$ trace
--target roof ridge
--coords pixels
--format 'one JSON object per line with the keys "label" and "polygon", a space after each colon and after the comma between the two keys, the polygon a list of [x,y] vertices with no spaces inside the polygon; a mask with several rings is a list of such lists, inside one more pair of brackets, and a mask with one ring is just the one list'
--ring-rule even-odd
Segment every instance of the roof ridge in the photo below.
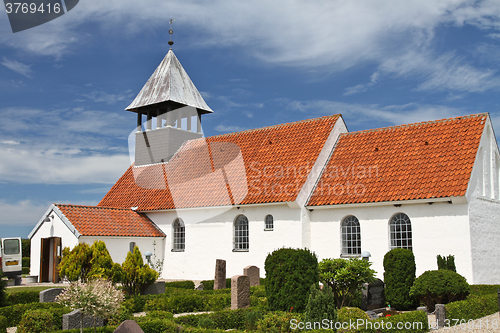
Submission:
{"label": "roof ridge", "polygon": [[305,123],[308,122],[317,121],[321,119],[332,118],[338,118],[342,116],[341,114],[333,114],[335,115],[331,115],[314,118],[310,119],[306,119],[292,122],[284,123],[273,125],[257,128],[240,131],[221,134],[208,137],[204,138],[206,139],[213,138],[218,138],[231,135],[243,133],[249,133],[264,130],[295,124]]}
{"label": "roof ridge", "polygon": [[122,210],[129,211],[135,211],[129,208],[110,207],[106,206],[95,206],[85,205],[67,204],[62,204],[54,203],[55,206],[58,207],[64,206],[67,207],[89,208],[106,209]]}
{"label": "roof ridge", "polygon": [[447,122],[450,121],[471,118],[476,118],[490,115],[487,112],[485,113],[481,113],[456,117],[439,119],[413,123],[397,125],[385,127],[349,132],[342,133],[339,135],[343,136],[359,134],[366,133],[375,132],[384,130],[404,128],[411,127],[420,126],[435,123]]}

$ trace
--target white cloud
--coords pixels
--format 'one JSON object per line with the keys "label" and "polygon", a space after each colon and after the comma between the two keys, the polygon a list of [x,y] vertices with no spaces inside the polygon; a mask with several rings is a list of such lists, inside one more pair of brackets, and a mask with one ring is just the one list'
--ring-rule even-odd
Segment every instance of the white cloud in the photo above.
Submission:
{"label": "white cloud", "polygon": [[19,145],[20,143],[19,141],[9,140],[2,140],[4,141],[0,141],[0,143],[8,145]]}
{"label": "white cloud", "polygon": [[357,86],[351,87],[346,88],[346,92],[343,95],[347,96],[355,94],[366,91],[368,89],[368,85],[364,84],[358,84]]}
{"label": "white cloud", "polygon": [[320,100],[315,100],[311,101],[284,101],[289,109],[306,113],[309,115],[320,116],[324,115],[341,114],[344,118],[349,120],[346,124],[372,123],[376,121],[388,123],[392,125],[397,125],[452,117],[464,114],[463,110],[448,107],[440,105],[421,105],[414,103],[403,105],[392,105],[386,106],[355,104],[350,104],[336,101]]}
{"label": "white cloud", "polygon": [[31,67],[31,65],[27,65],[20,62],[14,60],[10,60],[4,57],[3,56],[1,64],[11,70],[29,78],[31,78],[31,75],[32,71],[30,67]]}
{"label": "white cloud", "polygon": [[128,93],[124,94],[112,94],[101,91],[95,91],[91,93],[82,95],[95,102],[97,102],[109,104],[115,104],[119,101],[125,100],[129,100],[132,96]]}
{"label": "white cloud", "polygon": [[239,126],[234,126],[230,125],[230,126],[223,125],[219,125],[215,127],[215,131],[227,133],[230,132],[236,132],[245,130],[246,129]]}
{"label": "white cloud", "polygon": [[130,164],[129,156],[124,154],[120,155],[113,155],[109,156],[96,154],[88,156],[77,150],[55,150],[35,151],[27,147],[5,148],[0,146],[0,181],[5,182],[27,183],[32,184],[80,184],[97,183],[112,184],[119,178]]}
{"label": "white cloud", "polygon": [[17,226],[21,225],[25,226],[30,225],[35,226],[45,212],[49,208],[50,203],[36,203],[29,200],[25,200],[13,203],[8,203],[0,200],[0,216],[3,216],[0,220],[0,225],[8,225]]}
{"label": "white cloud", "polygon": [[447,89],[459,91],[474,92],[481,92],[490,89],[496,89],[500,88],[500,78],[495,76],[496,72],[490,69],[481,69],[475,68],[469,65],[462,59],[451,52],[436,57],[427,53],[418,53],[410,50],[409,52],[399,57],[394,57],[385,61],[379,68],[382,73],[402,77],[416,76],[421,78],[424,82],[418,86],[418,90],[440,90]]}

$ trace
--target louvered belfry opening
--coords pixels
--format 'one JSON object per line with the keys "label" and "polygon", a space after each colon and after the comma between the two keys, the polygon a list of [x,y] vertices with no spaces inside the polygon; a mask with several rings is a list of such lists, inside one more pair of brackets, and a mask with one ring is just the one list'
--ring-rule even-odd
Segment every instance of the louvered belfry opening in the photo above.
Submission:
{"label": "louvered belfry opening", "polygon": [[[139,166],[164,162],[168,162],[178,150],[186,141],[202,137],[201,114],[213,113],[204,100],[178,60],[172,50],[170,50],[134,100],[125,110],[137,113],[137,127],[135,149],[135,166]],[[146,118],[146,124],[142,123]]]}

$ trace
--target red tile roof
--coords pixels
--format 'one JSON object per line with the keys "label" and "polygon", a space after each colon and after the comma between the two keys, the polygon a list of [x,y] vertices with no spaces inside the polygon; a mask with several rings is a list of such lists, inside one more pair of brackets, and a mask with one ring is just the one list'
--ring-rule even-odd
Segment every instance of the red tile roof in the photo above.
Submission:
{"label": "red tile roof", "polygon": [[122,236],[145,237],[165,237],[165,234],[159,230],[153,222],[144,214],[138,213],[130,209],[125,209],[89,206],[71,205],[55,204],[81,235],[86,236]]}
{"label": "red tile roof", "polygon": [[324,117],[211,137],[190,141],[182,147],[168,163],[136,167],[131,166],[100,202],[98,206],[129,208],[137,206],[140,211],[195,207],[221,206],[235,204],[249,204],[294,201],[340,115]]}
{"label": "red tile roof", "polygon": [[487,113],[468,116],[355,132],[341,134],[334,151],[309,201],[308,206],[379,202],[464,196],[466,192],[485,123],[487,119]]}

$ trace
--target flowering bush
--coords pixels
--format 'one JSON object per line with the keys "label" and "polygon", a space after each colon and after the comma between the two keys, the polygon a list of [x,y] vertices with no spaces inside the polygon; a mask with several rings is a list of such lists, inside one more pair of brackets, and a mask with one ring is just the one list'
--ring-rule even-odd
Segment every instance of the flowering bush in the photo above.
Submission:
{"label": "flowering bush", "polygon": [[122,292],[116,289],[110,281],[100,280],[93,280],[87,283],[77,282],[71,283],[69,287],[64,290],[57,298],[57,302],[73,309],[81,309],[82,314],[81,321],[83,321],[83,314],[95,317],[104,318],[109,318],[118,311],[120,304],[124,299],[124,296]]}

